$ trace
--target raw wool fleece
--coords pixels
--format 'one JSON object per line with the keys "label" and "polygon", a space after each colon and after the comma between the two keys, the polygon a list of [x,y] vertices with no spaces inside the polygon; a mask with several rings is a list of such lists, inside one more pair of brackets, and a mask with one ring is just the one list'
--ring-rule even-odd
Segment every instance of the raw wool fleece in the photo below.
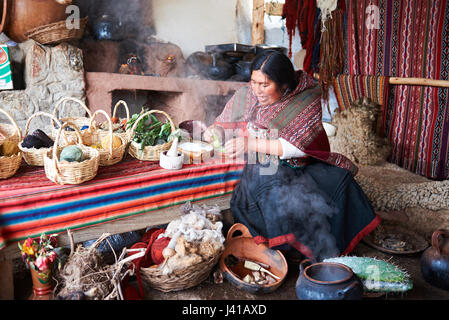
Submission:
{"label": "raw wool fleece", "polygon": [[353,102],[350,108],[337,112],[334,116],[331,123],[337,128],[335,136],[329,138],[331,151],[343,154],[356,164],[361,165],[374,165],[385,161],[391,152],[391,146],[386,138],[381,138],[377,135],[376,130],[377,120],[380,114],[380,106],[364,97]]}
{"label": "raw wool fleece", "polygon": [[434,211],[449,209],[449,180],[439,181],[433,181],[419,175],[413,173],[394,164],[385,162],[384,164],[373,166],[361,166],[355,179],[359,184],[369,199],[375,211],[390,211],[403,210],[409,208],[421,208]]}

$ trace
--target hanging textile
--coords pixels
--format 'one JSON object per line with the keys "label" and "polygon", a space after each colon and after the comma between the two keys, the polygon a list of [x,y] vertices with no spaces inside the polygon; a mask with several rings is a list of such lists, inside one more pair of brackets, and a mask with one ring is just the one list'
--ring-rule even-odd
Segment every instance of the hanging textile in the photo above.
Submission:
{"label": "hanging textile", "polygon": [[[347,0],[347,25],[344,43],[346,47],[344,73],[351,75],[368,75],[394,77],[417,77],[444,80],[448,80],[449,64],[449,0]],[[449,172],[449,89],[424,86],[390,85],[387,102],[383,114],[384,132],[393,146],[391,162],[420,175],[433,179],[448,179]]]}
{"label": "hanging textile", "polygon": [[[389,77],[381,76],[346,75],[338,75],[333,82],[334,91],[339,109],[342,111],[349,108],[354,101],[360,98],[365,97],[378,104],[381,106],[381,112],[382,116],[381,119],[385,118],[384,112],[387,109],[384,107],[388,99],[389,83]],[[377,128],[379,135],[382,135],[385,130],[383,121],[378,121],[378,128]]]}

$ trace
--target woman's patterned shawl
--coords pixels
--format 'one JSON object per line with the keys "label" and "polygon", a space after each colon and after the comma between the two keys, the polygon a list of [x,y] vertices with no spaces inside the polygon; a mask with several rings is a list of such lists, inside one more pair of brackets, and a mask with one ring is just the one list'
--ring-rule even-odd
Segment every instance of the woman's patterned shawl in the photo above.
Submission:
{"label": "woman's patterned shawl", "polygon": [[[276,103],[266,106],[260,106],[250,86],[245,86],[239,89],[228,102],[220,116],[213,123],[227,129],[240,129],[244,131],[249,121],[260,128],[268,129],[272,132],[277,133],[277,138],[282,138],[294,145],[308,155],[322,161],[348,170],[355,175],[358,169],[349,159],[338,153],[331,152],[328,139],[322,123],[321,92],[315,81],[306,73],[299,70],[298,75],[299,83],[295,90],[285,95]],[[274,138],[273,134],[269,135]]]}

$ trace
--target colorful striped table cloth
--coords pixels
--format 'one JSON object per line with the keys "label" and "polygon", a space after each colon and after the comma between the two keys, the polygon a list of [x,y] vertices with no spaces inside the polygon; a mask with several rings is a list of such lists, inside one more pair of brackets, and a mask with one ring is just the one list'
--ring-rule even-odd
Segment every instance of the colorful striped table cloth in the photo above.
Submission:
{"label": "colorful striped table cloth", "polygon": [[79,185],[56,185],[47,178],[43,168],[23,165],[13,177],[0,181],[0,250],[10,242],[38,236],[42,233],[61,233],[68,229],[82,228],[136,215],[148,213],[155,210],[181,204],[187,201],[195,201],[227,195],[233,191],[240,178],[244,163],[228,163],[215,160],[207,163],[186,165],[180,170],[166,170],[161,168],[157,162],[140,161],[129,156],[114,166],[99,168],[97,176],[92,180]]}

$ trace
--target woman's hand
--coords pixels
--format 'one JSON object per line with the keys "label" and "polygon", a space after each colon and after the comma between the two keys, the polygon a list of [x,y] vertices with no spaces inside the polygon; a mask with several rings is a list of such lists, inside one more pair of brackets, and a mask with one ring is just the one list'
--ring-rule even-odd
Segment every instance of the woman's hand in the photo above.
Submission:
{"label": "woman's hand", "polygon": [[226,142],[224,146],[225,152],[225,156],[229,158],[236,158],[248,152],[248,138],[246,137],[238,137],[230,140]]}
{"label": "woman's hand", "polygon": [[210,126],[204,131],[203,136],[203,140],[210,143],[213,142],[215,133],[214,132],[214,126]]}

